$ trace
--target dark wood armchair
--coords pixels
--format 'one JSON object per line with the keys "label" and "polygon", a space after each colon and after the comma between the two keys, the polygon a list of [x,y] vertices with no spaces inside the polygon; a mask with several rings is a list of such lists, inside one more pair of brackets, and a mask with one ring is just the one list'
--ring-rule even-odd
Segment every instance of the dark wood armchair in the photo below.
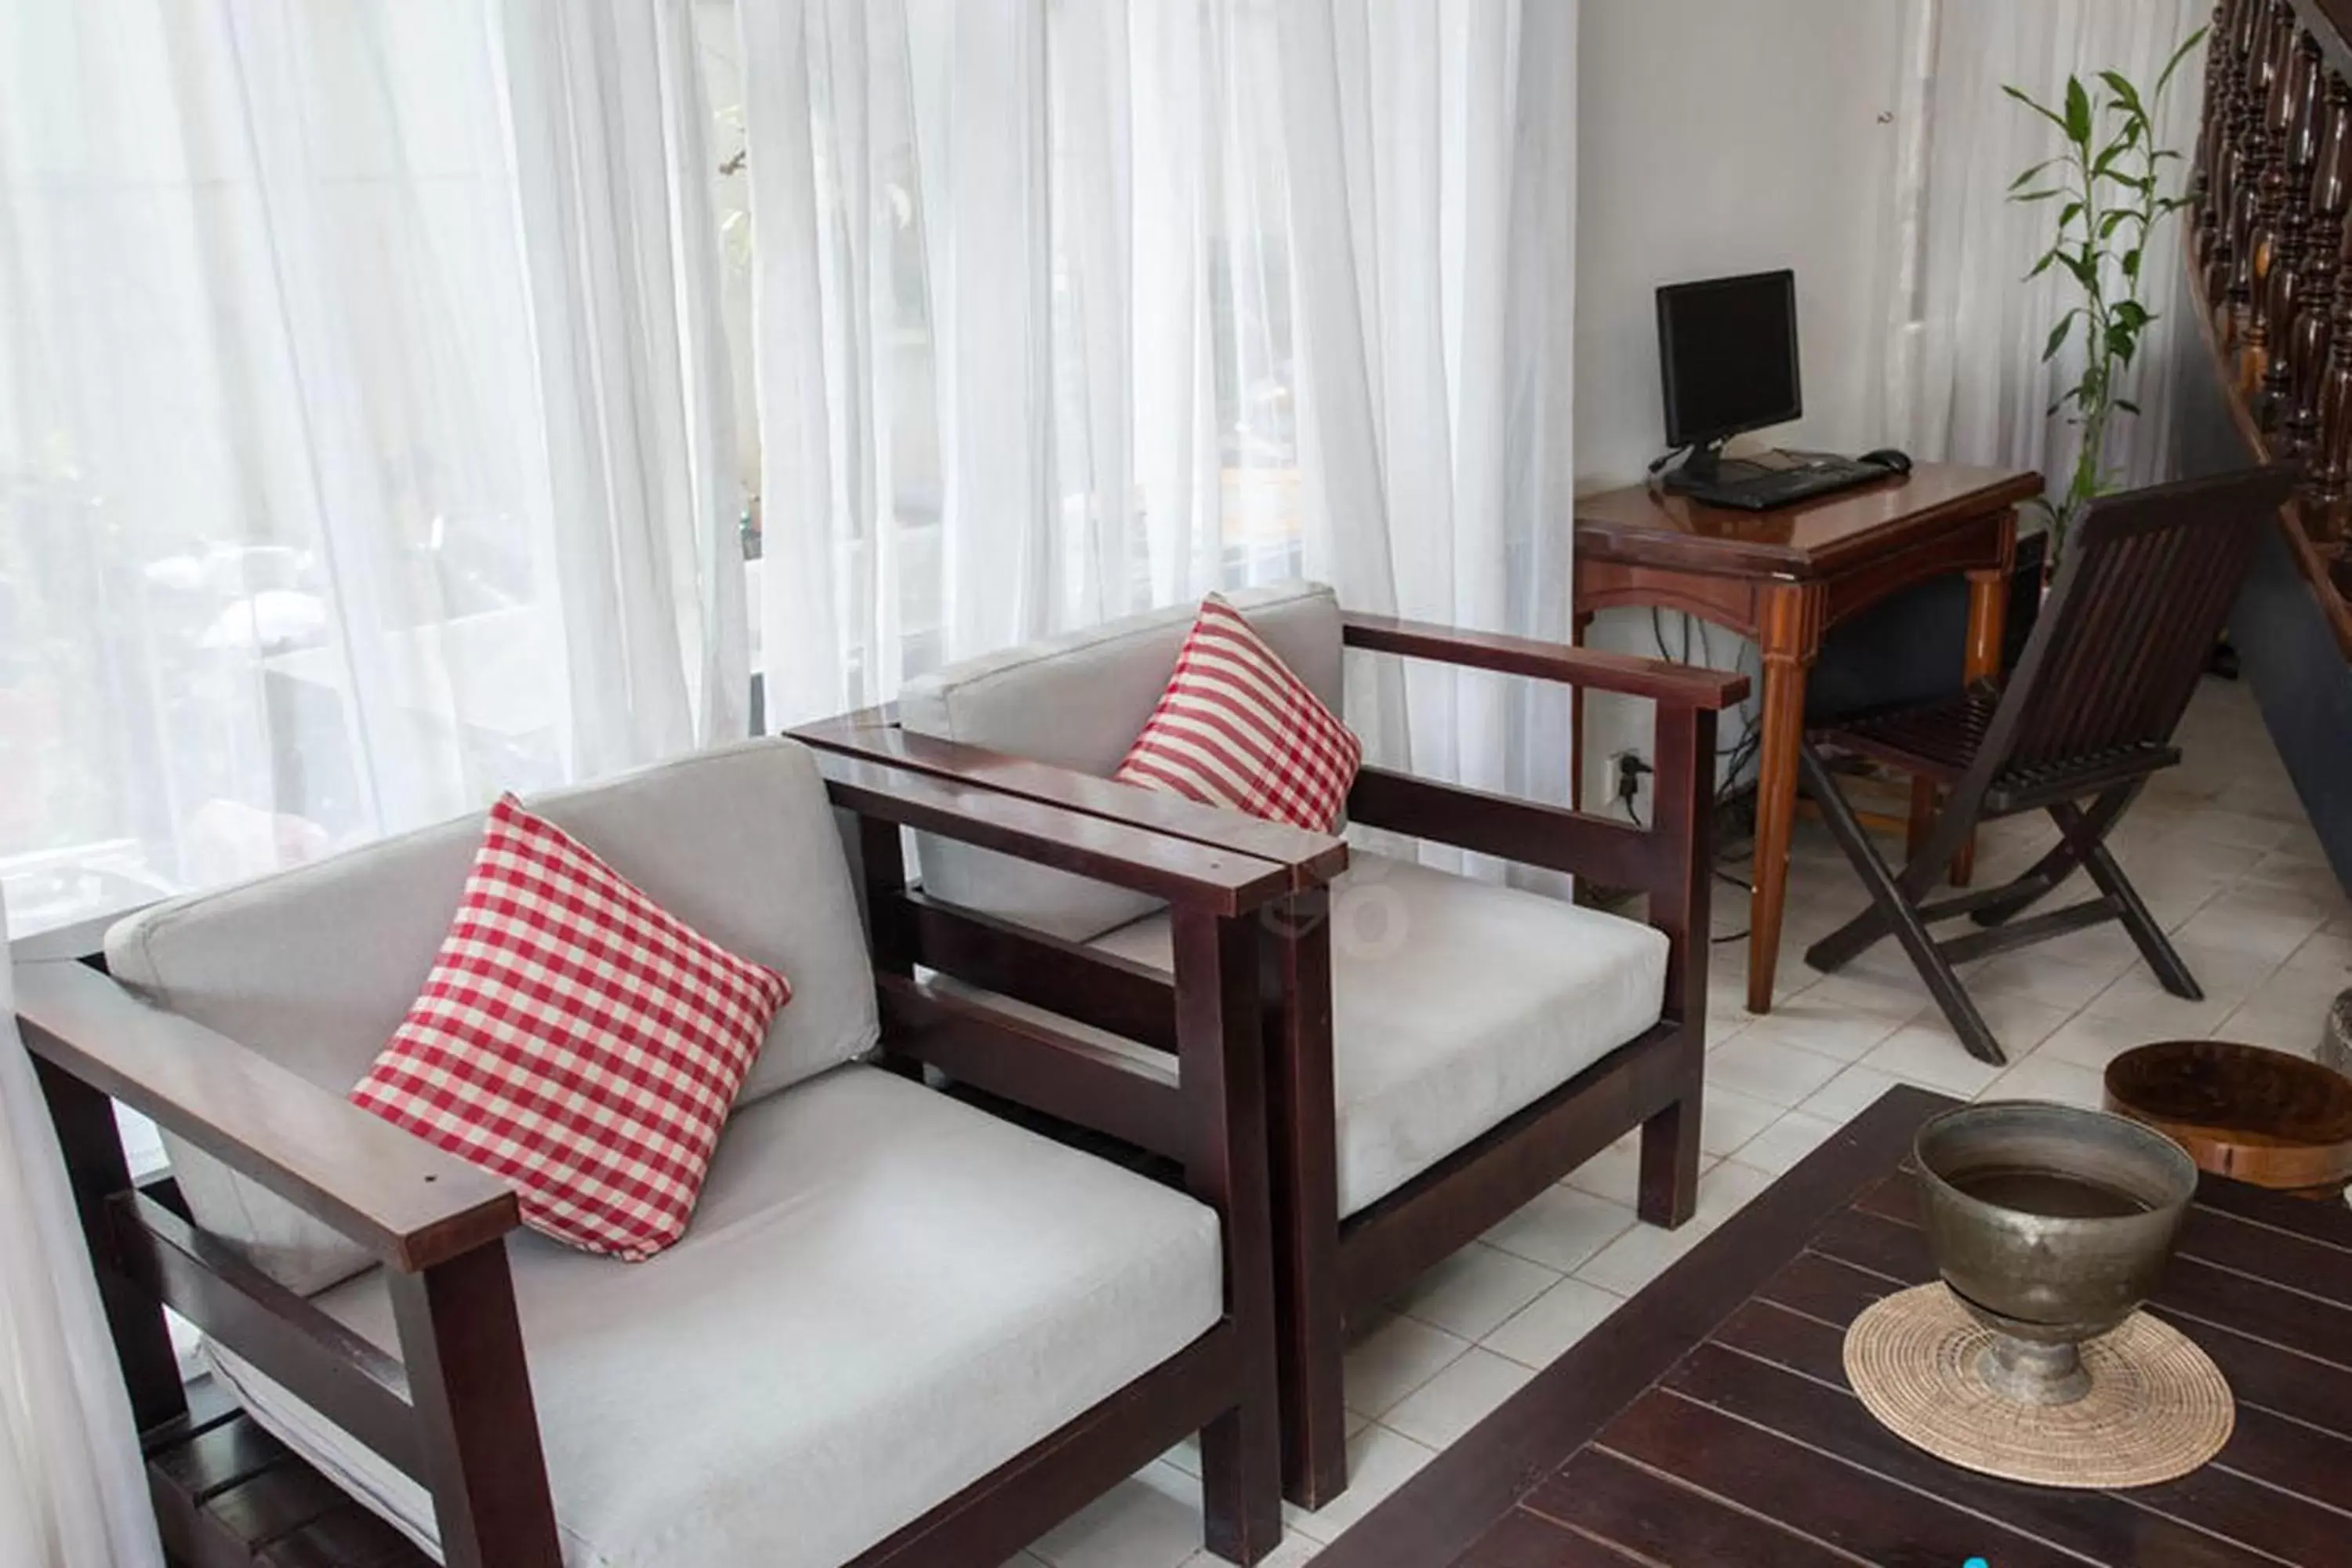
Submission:
{"label": "dark wood armchair", "polygon": [[[516,1198],[493,1177],[351,1106],[331,1081],[130,993],[95,952],[26,952],[16,971],[19,1018],[61,1142],[135,1415],[149,1439],[166,1548],[182,1563],[422,1563],[416,1550],[348,1500],[318,1505],[260,1531],[250,1510],[180,1487],[172,1468],[203,1449],[164,1321],[166,1306],[199,1325],[224,1356],[341,1435],[337,1450],[425,1500],[422,1521],[373,1501],[413,1541],[429,1528],[450,1568],[549,1568],[594,1553],[595,1510],[564,1466],[588,1449],[618,1449],[617,1474],[658,1461],[658,1419],[610,1409],[600,1431],[559,1426],[582,1344],[535,1360],[533,1347],[567,1310],[609,1336],[644,1294],[707,1268],[721,1293],[755,1255],[791,1239],[759,1210],[758,1171],[726,1165],[745,1121],[805,1093],[873,1096],[951,1136],[958,1204],[989,1199],[987,1172],[962,1163],[996,1149],[1050,1171],[1082,1200],[1124,1182],[1138,1200],[1199,1215],[1178,1225],[1209,1262],[1187,1277],[1208,1327],[961,1485],[869,1529],[855,1563],[992,1567],[1191,1431],[1202,1433],[1209,1546],[1237,1563],[1254,1562],[1280,1538],[1258,916],[1295,891],[1296,869],[921,768],[809,751],[779,739],[669,764],[669,768],[751,768],[752,792],[798,794],[794,855],[830,856],[849,952],[871,958],[845,991],[897,1059],[937,1058],[1026,1105],[1167,1152],[1194,1203],[866,1064],[836,1065],[735,1113],[695,1225],[754,1224],[724,1238],[734,1264],[693,1262],[696,1234],[645,1266],[580,1258],[518,1228]],[[919,978],[898,839],[909,826],[1166,900],[1180,937],[1165,1033],[1176,1070],[1108,1059],[1087,1044]],[[162,1124],[185,1174],[208,1159],[357,1246],[362,1275],[324,1289],[298,1291],[244,1247],[204,1227],[172,1176],[133,1184],[112,1114],[117,1101]],[[815,1519],[783,1521],[787,1549],[748,1555],[681,1546],[681,1568],[808,1560]],[[693,1342],[672,1350],[715,1382],[766,1375],[774,1346],[741,1345],[740,1374]],[[551,801],[551,816],[611,787],[641,791],[604,821],[637,820],[667,769]],[[730,826],[691,799],[666,832],[723,838]],[[730,1507],[780,1509],[790,1476],[762,1474]],[[943,1184],[923,1167],[901,1183],[888,1219]],[[356,955],[375,935],[362,926],[320,936]],[[686,919],[703,921],[686,885],[657,895]],[[879,1359],[919,1364],[921,1342],[892,1341]],[[406,839],[352,858],[445,853]],[[469,824],[441,829],[462,868]],[[940,1445],[988,1421],[976,1414],[938,1431]],[[701,1312],[709,1293],[698,1285],[667,1307]],[[793,1405],[780,1391],[740,1403],[755,1412]],[[960,1255],[937,1268],[1020,1267]],[[1032,1215],[1007,1224],[1017,1237],[1046,1228]],[[274,878],[224,896],[269,897]],[[383,1321],[352,1307],[389,1299]],[[795,1252],[761,1266],[814,1268]],[[801,1146],[827,1114],[803,1114]],[[830,1201],[803,1189],[784,1207]]]}
{"label": "dark wood armchair", "polygon": [[[1744,677],[1535,641],[1338,612],[1324,590],[1271,591],[1241,606],[1297,667],[1336,679],[1338,646],[1632,695],[1655,704],[1656,813],[1648,826],[1367,767],[1347,803],[1351,821],[1642,892],[1663,979],[1645,1024],[1460,1139],[1365,1202],[1349,1201],[1377,1184],[1354,1171],[1335,1073],[1334,893],[1349,898],[1347,847],[1337,840],[1112,783],[1101,776],[912,729],[895,711],[877,710],[804,728],[803,738],[836,754],[999,789],[1130,829],[1148,830],[1226,860],[1265,862],[1284,879],[1284,891],[1248,931],[1267,1047],[1286,1495],[1318,1508],[1347,1484],[1341,1363],[1347,1327],[1630,1130],[1643,1130],[1639,1213],[1652,1224],[1680,1225],[1696,1200],[1705,1039],[1716,713],[1746,694]],[[894,865],[868,893],[906,959],[1160,1052],[1174,1043],[1186,1004],[1170,985],[1167,938],[1150,919],[1090,940],[1075,940],[906,886]],[[1108,686],[1156,690],[1188,616],[1137,617],[1141,672],[1083,670],[1068,701],[1046,689],[1004,694],[1005,679],[1034,683],[1060,652],[1045,645],[988,660],[976,675],[994,710],[1052,731]],[[1478,899],[1528,900],[1493,911],[1492,936],[1523,926],[1538,952],[1517,968],[1574,967],[1579,932],[1542,949],[1555,920],[1606,918],[1480,882]],[[1417,922],[1402,945],[1453,939],[1444,916],[1421,914],[1422,881],[1444,875],[1388,862],[1375,889]],[[971,1062],[934,1046],[926,1058],[985,1088],[1019,1088],[1008,1064]],[[1113,627],[1068,641],[1085,661],[1124,635]],[[1479,976],[1454,975],[1460,1012],[1475,1013]],[[1130,1135],[1146,1148],[1170,1149],[1161,1130],[1139,1125]],[[933,693],[931,724],[972,727],[950,707],[942,718]],[[1323,659],[1311,644],[1319,616],[1335,644]],[[1370,987],[1374,965],[1359,964],[1349,984]]]}

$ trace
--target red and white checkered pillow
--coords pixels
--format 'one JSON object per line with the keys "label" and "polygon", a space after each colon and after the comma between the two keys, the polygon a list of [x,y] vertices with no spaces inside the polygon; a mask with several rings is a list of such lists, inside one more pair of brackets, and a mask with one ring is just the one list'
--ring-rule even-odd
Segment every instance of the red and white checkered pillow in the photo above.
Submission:
{"label": "red and white checkered pillow", "polygon": [[652,1257],[683,1236],[731,1103],[791,986],[782,973],[730,953],[664,910],[577,840],[507,796],[493,807],[461,901],[422,994],[351,1098],[354,1103],[509,1182],[518,1192],[523,1220],[556,1241],[634,1261]]}
{"label": "red and white checkered pillow", "polygon": [[1318,831],[1334,828],[1361,760],[1361,743],[1224,599],[1213,594],[1204,600],[1161,700],[1114,775],[1117,780]]}

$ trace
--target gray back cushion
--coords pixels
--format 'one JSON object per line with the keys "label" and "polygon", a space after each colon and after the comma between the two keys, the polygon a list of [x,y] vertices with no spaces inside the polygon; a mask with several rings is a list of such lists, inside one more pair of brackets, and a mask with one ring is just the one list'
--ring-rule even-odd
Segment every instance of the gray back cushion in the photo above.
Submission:
{"label": "gray back cushion", "polygon": [[[901,723],[910,731],[1106,778],[1116,770],[1161,696],[1199,606],[1182,604],[961,662],[908,682],[898,701]],[[924,888],[942,900],[1080,942],[1154,911],[1158,902],[1136,893],[928,836],[917,836]],[[1331,588],[1296,581],[1231,592],[1224,596],[1334,713],[1342,712],[1342,623]]]}
{"label": "gray back cushion", "polygon": [[[793,988],[737,1100],[747,1104],[870,1049],[879,1034],[873,984],[842,843],[811,755],[797,742],[772,739],[734,745],[530,801],[530,807],[572,834],[667,910],[731,952],[780,968]],[[107,959],[117,978],[154,1003],[229,1037],[335,1094],[347,1093],[386,1044],[422,987],[456,910],[483,829],[479,813],[253,881],[157,905],[115,925],[107,937]],[[371,1261],[358,1247],[202,1153],[169,1139],[174,1172],[200,1225],[236,1243],[281,1282],[307,1294],[357,1272]]]}

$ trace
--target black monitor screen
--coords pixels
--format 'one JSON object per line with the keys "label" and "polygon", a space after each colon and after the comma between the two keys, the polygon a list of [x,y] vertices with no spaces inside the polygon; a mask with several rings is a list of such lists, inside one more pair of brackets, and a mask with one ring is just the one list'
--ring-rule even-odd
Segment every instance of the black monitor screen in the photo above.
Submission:
{"label": "black monitor screen", "polygon": [[1801,414],[1793,273],[1786,270],[1662,287],[1655,292],[1667,442],[1673,447],[1689,446],[1794,419]]}

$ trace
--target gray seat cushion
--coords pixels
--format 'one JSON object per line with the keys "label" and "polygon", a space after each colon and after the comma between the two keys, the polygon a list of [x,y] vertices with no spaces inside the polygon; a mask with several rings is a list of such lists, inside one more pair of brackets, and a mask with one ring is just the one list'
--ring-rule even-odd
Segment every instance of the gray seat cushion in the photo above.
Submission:
{"label": "gray seat cushion", "polygon": [[[970,659],[908,682],[898,700],[899,721],[907,730],[1102,777],[1111,775],[1141,730],[1166,687],[1199,605],[1186,604],[1102,624],[1092,628]],[[1157,908],[1149,897],[920,834],[917,837],[924,888],[935,897],[1074,941],[1086,941]],[[1291,583],[1234,591],[1224,595],[1333,713],[1343,713],[1341,620],[1335,595],[1320,584]]]}
{"label": "gray seat cushion", "polygon": [[[852,1557],[1154,1367],[1213,1326],[1221,1315],[1222,1269],[1217,1215],[1191,1197],[1034,1135],[884,1071],[853,1064],[739,1111],[721,1141],[692,1231],[674,1248],[645,1265],[621,1267],[520,1232],[508,1244],[554,1503],[570,1568],[824,1568]],[[433,1517],[426,1492],[250,1367],[215,1349],[214,1358],[265,1426],[429,1548]],[[395,1345],[387,1291],[373,1271],[317,1299],[327,1311],[388,1350]]]}
{"label": "gray seat cushion", "polygon": [[[737,744],[530,801],[530,806],[572,833],[664,907],[729,950],[779,968],[792,980],[793,998],[777,1016],[737,1101],[746,1105],[870,1049],[879,1034],[873,984],[841,840],[811,755],[799,742],[778,739]],[[457,904],[483,826],[479,813],[252,881],[160,904],[120,922],[107,935],[107,959],[117,978],[154,1003],[229,1037],[335,1094],[347,1093],[389,1039],[424,984]],[[200,1225],[242,1247],[281,1282],[307,1294],[370,1266],[367,1253],[179,1140],[166,1139],[175,1173]]]}
{"label": "gray seat cushion", "polygon": [[[1662,1016],[1668,942],[1656,929],[1549,898],[1361,851],[1332,886],[1333,1036],[1339,1206],[1341,1215],[1359,1212],[1650,1027]],[[1172,969],[1170,921],[1164,911],[1100,938],[1092,946],[1166,970]]]}

